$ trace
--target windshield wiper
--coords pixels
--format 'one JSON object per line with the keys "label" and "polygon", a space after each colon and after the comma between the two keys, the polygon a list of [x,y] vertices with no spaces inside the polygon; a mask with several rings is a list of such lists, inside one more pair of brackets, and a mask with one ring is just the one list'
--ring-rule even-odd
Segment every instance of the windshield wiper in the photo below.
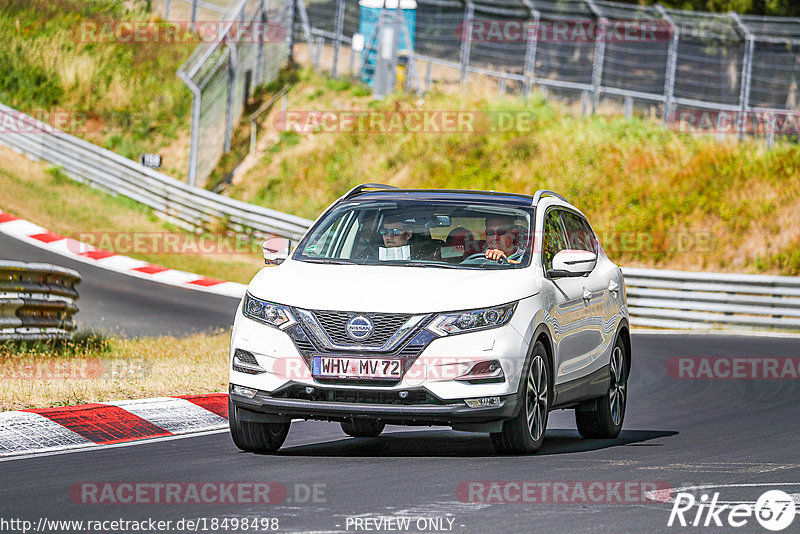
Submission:
{"label": "windshield wiper", "polygon": [[458,264],[440,263],[425,262],[405,261],[388,261],[386,262],[381,262],[380,265],[406,266],[430,268],[460,269],[474,269],[474,266],[462,266]]}
{"label": "windshield wiper", "polygon": [[346,265],[364,265],[361,263],[350,260],[332,259],[322,258],[318,259],[307,258],[299,261],[323,264]]}

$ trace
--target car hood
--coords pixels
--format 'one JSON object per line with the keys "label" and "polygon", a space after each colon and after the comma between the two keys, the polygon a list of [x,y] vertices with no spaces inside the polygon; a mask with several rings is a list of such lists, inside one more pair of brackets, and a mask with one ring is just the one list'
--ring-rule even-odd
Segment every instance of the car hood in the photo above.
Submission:
{"label": "car hood", "polygon": [[252,280],[248,289],[252,295],[271,302],[309,309],[394,313],[426,313],[486,307],[514,301],[536,294],[541,289],[541,282],[532,269],[484,270],[411,267],[405,266],[373,266],[321,264],[287,260],[280,266],[263,268]]}

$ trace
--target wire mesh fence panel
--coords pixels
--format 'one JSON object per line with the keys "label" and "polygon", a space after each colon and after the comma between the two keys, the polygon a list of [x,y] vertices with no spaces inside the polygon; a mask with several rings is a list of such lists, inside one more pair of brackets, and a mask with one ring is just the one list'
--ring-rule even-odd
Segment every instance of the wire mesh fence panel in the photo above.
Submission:
{"label": "wire mesh fence panel", "polygon": [[222,18],[216,22],[214,38],[204,40],[177,72],[193,93],[192,127],[189,172],[189,184],[203,184],[216,167],[224,153],[231,150],[233,131],[244,113],[248,100],[258,84],[269,84],[277,79],[281,68],[287,62],[289,50],[287,39],[291,18],[290,7],[295,0],[235,0],[228,3]]}
{"label": "wire mesh fence panel", "polygon": [[678,46],[677,67],[675,82],[675,95],[680,98],[704,101],[735,106],[739,104],[743,61],[745,50],[745,37],[737,27],[735,21],[727,15],[699,14],[674,10],[666,10],[679,27],[680,37]]}
{"label": "wire mesh fence panel", "polygon": [[673,32],[669,23],[663,19],[655,8],[636,6],[621,7],[615,3],[596,1],[596,5],[600,15],[608,20],[605,36],[605,45],[601,85],[605,88],[621,89],[643,93],[662,94],[665,86],[669,50]]}
{"label": "wire mesh fence panel", "polygon": [[426,0],[417,2],[416,35],[415,51],[420,54],[434,58],[455,63],[460,63],[462,37],[461,33],[464,21],[464,5],[460,2],[430,1]]}
{"label": "wire mesh fence panel", "polygon": [[524,71],[528,40],[526,32],[532,22],[529,10],[517,7],[480,4],[475,4],[474,15],[470,25],[466,28],[471,45],[469,60],[470,65],[496,71],[522,75]]}
{"label": "wire mesh fence panel", "polygon": [[201,92],[200,118],[198,126],[197,175],[203,180],[211,174],[224,151],[225,145],[226,120],[229,82],[231,82],[230,74],[231,58],[228,50],[222,49],[216,68],[212,70]]}
{"label": "wire mesh fence panel", "polygon": [[755,41],[754,50],[750,94],[750,106],[794,110],[800,110],[800,44],[776,43]]}
{"label": "wire mesh fence panel", "polygon": [[541,0],[532,1],[532,5],[540,14],[537,30],[537,45],[533,70],[537,78],[583,84],[590,84],[592,80],[595,50],[596,46],[593,39],[574,38],[576,26],[596,21],[596,16],[584,1],[574,1],[552,2]]}

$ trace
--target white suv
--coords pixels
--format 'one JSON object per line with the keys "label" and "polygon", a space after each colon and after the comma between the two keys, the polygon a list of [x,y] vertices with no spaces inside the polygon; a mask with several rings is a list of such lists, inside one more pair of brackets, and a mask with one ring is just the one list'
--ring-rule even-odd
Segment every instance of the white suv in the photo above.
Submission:
{"label": "white suv", "polygon": [[534,453],[542,444],[550,410],[573,408],[582,437],[617,437],[623,423],[631,356],[628,315],[622,271],[608,259],[584,215],[556,193],[541,190],[533,196],[492,192],[437,190],[404,190],[376,184],[363,184],[340,198],[321,215],[292,253],[289,241],[280,237],[263,243],[267,266],[253,278],[237,312],[230,345],[229,419],[232,439],[244,451],[271,452],[281,448],[293,419],[313,419],[339,422],[347,435],[377,437],[386,425],[447,425],[459,431],[489,432],[498,453]]}

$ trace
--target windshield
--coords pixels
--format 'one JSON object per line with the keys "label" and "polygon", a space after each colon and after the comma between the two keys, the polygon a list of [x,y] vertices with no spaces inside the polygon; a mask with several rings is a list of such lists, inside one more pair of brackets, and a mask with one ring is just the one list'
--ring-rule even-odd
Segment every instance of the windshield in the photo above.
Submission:
{"label": "windshield", "polygon": [[524,209],[476,203],[410,200],[406,201],[356,201],[343,203],[327,214],[298,246],[293,259],[300,261],[343,264],[388,265],[469,269],[507,269],[527,267],[532,257],[529,248],[533,208]]}

